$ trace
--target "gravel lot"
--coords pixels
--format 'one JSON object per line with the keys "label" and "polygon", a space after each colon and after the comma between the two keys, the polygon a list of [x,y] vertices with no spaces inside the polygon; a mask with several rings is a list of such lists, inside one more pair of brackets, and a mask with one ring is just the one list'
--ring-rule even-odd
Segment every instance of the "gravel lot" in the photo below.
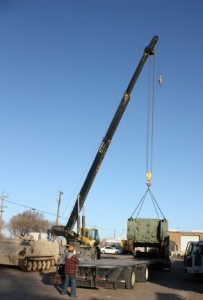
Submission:
{"label": "gravel lot", "polygon": [[[85,300],[99,300],[103,299],[105,300],[109,299],[126,300],[126,299],[149,300],[203,300],[203,277],[199,278],[191,277],[183,271],[183,260],[172,260],[172,269],[170,272],[158,271],[154,271],[150,272],[149,282],[145,283],[138,283],[137,281],[133,290],[110,290],[101,288],[95,289],[77,288],[78,299]],[[8,300],[20,300],[27,299],[32,300],[37,299],[41,300],[54,299],[70,299],[69,295],[64,296],[60,295],[60,286],[51,285],[49,280],[50,276],[55,269],[53,269],[43,273],[37,272],[29,273],[23,272],[16,268],[0,266],[0,293],[1,299]]]}

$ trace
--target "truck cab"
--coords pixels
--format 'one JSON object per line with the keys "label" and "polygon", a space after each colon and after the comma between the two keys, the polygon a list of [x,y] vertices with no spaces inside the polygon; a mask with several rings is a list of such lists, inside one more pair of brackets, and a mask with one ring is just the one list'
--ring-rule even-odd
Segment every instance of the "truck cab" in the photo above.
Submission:
{"label": "truck cab", "polygon": [[203,274],[203,241],[193,242],[195,241],[189,241],[187,245],[184,257],[184,266],[185,272],[192,274]]}

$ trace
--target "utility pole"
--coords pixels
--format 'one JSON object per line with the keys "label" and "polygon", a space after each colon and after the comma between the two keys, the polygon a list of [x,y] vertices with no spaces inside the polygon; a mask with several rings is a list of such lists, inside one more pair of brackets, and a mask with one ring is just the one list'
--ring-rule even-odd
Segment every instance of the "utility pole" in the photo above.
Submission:
{"label": "utility pole", "polygon": [[63,193],[62,191],[59,191],[58,199],[57,202],[58,200],[57,212],[56,221],[56,225],[58,225],[58,223],[59,213],[61,200]]}
{"label": "utility pole", "polygon": [[1,202],[0,211],[0,238],[2,235],[3,221],[3,214],[4,210],[3,209],[7,207],[3,205],[3,203],[4,199],[8,197],[9,196],[5,196],[4,194],[2,195],[0,195]]}

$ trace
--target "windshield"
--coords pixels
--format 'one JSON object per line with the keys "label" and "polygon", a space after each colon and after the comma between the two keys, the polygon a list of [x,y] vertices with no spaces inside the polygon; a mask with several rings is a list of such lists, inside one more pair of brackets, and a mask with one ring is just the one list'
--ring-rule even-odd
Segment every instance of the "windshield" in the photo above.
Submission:
{"label": "windshield", "polygon": [[93,230],[89,231],[89,239],[99,241],[99,236],[98,229],[91,229]]}

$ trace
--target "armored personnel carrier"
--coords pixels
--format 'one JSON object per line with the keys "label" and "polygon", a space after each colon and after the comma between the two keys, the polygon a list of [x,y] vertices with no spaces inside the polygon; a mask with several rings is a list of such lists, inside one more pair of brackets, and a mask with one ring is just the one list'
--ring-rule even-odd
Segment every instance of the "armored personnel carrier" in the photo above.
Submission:
{"label": "armored personnel carrier", "polygon": [[24,271],[29,271],[27,272],[33,271],[49,269],[50,267],[55,265],[57,261],[59,253],[59,244],[55,241],[42,240],[42,239],[35,240],[32,236],[25,238],[20,236],[19,238],[13,239],[0,239],[0,264],[3,265],[17,266]]}

